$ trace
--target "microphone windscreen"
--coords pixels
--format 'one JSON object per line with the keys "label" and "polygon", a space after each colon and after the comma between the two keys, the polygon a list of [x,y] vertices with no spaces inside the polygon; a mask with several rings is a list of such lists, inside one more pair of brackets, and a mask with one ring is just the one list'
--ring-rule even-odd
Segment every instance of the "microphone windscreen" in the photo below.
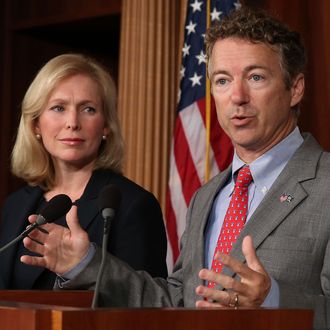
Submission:
{"label": "microphone windscreen", "polygon": [[98,200],[99,209],[101,212],[105,209],[117,209],[121,201],[121,193],[119,189],[116,185],[111,184],[105,187],[104,187],[100,193]]}
{"label": "microphone windscreen", "polygon": [[65,215],[70,209],[72,205],[72,201],[71,200],[67,195],[63,194],[59,194],[50,199],[44,208],[41,210],[40,215],[41,215],[45,218],[48,223],[53,222],[59,218]]}

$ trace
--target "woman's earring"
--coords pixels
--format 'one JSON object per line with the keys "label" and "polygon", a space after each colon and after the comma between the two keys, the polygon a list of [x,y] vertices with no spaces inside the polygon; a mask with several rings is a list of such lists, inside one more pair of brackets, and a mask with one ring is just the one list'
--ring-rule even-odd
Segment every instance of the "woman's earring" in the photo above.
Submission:
{"label": "woman's earring", "polygon": [[41,135],[40,134],[36,134],[37,141],[38,140],[42,139],[41,138]]}
{"label": "woman's earring", "polygon": [[104,136],[103,134],[102,139],[104,142],[107,138],[107,136],[105,135]]}

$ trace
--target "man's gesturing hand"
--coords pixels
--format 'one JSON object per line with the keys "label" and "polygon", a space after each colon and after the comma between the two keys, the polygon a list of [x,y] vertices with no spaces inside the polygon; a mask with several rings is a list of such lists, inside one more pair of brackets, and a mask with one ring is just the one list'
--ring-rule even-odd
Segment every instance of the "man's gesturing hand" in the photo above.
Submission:
{"label": "man's gesturing hand", "polygon": [[[23,241],[25,247],[41,256],[31,256],[25,255],[21,257],[21,262],[31,265],[44,267],[58,274],[63,274],[77,265],[86,254],[90,245],[88,235],[81,227],[78,220],[76,206],[73,206],[66,216],[68,228],[54,224],[46,224],[42,226],[42,229],[36,229],[29,234]],[[33,215],[28,218],[32,224],[35,220],[35,216]]]}
{"label": "man's gesturing hand", "polygon": [[249,307],[259,307],[266,298],[271,286],[271,281],[269,276],[256,255],[251,236],[246,236],[243,240],[242,247],[242,251],[246,259],[246,264],[243,263],[228,255],[217,253],[216,257],[224,266],[228,267],[235,273],[240,276],[238,280],[229,276],[217,273],[211,270],[203,269],[199,272],[199,277],[206,282],[214,282],[221,285],[226,290],[218,290],[216,288],[210,288],[201,285],[196,288],[196,293],[205,299],[196,302],[196,307],[236,307],[240,306]]}

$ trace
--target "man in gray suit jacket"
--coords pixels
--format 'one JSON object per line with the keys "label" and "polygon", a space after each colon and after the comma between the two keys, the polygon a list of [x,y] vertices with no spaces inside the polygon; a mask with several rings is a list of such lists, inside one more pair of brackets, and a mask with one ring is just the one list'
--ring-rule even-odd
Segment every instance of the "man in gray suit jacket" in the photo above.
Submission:
{"label": "man in gray suit jacket", "polygon": [[[242,8],[210,29],[207,35],[207,49],[209,60],[209,74],[219,122],[231,139],[235,149],[232,166],[206,184],[195,194],[188,209],[186,229],[181,242],[181,253],[173,272],[166,280],[152,277],[145,272],[134,272],[129,266],[109,254],[101,287],[101,299],[103,304],[109,306],[128,306],[243,307],[257,307],[261,306],[299,308],[311,308],[315,310],[314,327],[319,328],[328,328],[330,324],[330,246],[329,242],[330,226],[330,155],[322,149],[310,134],[301,135],[297,125],[299,105],[304,93],[305,52],[299,35],[266,14]],[[79,225],[74,207],[67,218],[69,229],[61,229],[53,224],[45,225],[51,236],[38,231],[32,234],[43,246],[28,238],[23,242],[27,248],[42,255],[42,257],[22,256],[22,262],[47,267],[63,277],[57,281],[61,288],[93,288],[100,261],[100,251],[91,245],[86,234]],[[253,180],[248,189],[248,207],[247,222],[233,246],[229,255],[214,252],[239,169],[249,165]],[[220,274],[211,269],[213,258],[218,259],[224,266]],[[207,282],[216,282],[215,288],[208,287]]]}

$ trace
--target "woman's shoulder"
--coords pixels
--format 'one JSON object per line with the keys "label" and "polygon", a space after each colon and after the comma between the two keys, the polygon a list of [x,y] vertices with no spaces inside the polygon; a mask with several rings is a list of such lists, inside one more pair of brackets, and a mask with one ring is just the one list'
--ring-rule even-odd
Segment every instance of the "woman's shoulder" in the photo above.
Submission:
{"label": "woman's shoulder", "polygon": [[8,205],[12,205],[18,207],[28,199],[29,199],[33,196],[38,195],[38,196],[42,194],[42,191],[40,187],[36,186],[25,185],[19,189],[13,192],[8,195],[4,202],[4,208]]}
{"label": "woman's shoulder", "polygon": [[114,171],[108,170],[98,170],[95,174],[102,177],[102,175],[105,182],[106,180],[107,184],[113,184],[117,186],[122,192],[122,193],[129,194],[137,194],[153,196],[153,194],[141,186],[130,179],[121,174],[113,172]]}

